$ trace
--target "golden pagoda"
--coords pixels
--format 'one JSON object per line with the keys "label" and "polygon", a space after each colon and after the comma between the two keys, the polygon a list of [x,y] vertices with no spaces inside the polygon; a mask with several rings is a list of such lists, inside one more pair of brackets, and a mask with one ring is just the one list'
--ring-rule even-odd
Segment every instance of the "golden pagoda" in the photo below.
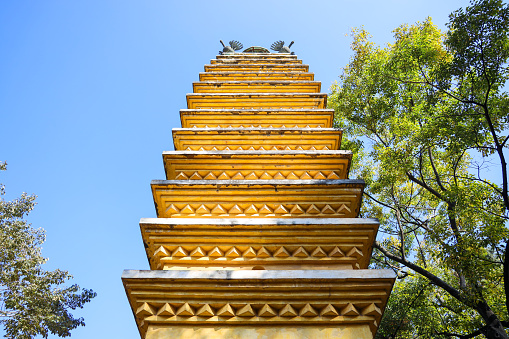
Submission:
{"label": "golden pagoda", "polygon": [[240,44],[233,41],[199,75],[200,81],[193,84],[193,93],[187,94],[187,108],[180,111],[182,127],[173,129],[174,151],[163,152],[166,180],[153,180],[151,186],[158,218],[143,218],[140,222],[141,232],[151,270],[125,270],[122,279],[141,337],[149,339],[176,338],[268,338],[373,338],[376,331],[395,279],[393,271],[367,269],[379,224],[377,220],[358,218],[364,185],[364,181],[347,179],[352,153],[340,149],[341,131],[332,127],[334,110],[326,108],[327,94],[320,93],[321,85],[297,57],[279,42],[279,53],[271,53],[263,47],[251,47],[241,53],[234,52]]}

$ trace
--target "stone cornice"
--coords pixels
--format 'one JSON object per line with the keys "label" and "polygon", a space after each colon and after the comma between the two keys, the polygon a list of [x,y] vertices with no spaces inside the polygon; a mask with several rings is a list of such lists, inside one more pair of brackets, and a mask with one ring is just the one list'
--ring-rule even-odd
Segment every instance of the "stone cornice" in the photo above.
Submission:
{"label": "stone cornice", "polygon": [[151,185],[155,204],[158,217],[266,217],[289,218],[318,217],[354,217],[358,216],[364,185],[364,180],[154,180]]}
{"label": "stone cornice", "polygon": [[323,93],[230,93],[223,92],[219,93],[188,93],[186,96],[187,104],[187,108],[191,109],[230,108],[260,108],[264,109],[271,108],[298,108],[323,109],[327,107],[327,94]]}
{"label": "stone cornice", "polygon": [[199,73],[199,77],[200,81],[221,80],[229,79],[230,80],[291,80],[310,81],[314,80],[314,74],[306,72],[275,72],[261,71],[257,72],[229,71],[225,71],[223,72],[205,72]]}
{"label": "stone cornice", "polygon": [[297,55],[293,54],[285,53],[272,53],[268,54],[264,53],[233,53],[235,54],[230,54],[216,55],[216,59],[232,59],[236,60],[249,59],[256,59],[260,58],[265,59],[298,59]]}
{"label": "stone cornice", "polygon": [[236,59],[230,58],[212,59],[210,64],[302,64],[302,60],[294,58],[285,57],[275,58],[276,57],[269,58],[265,58],[256,57],[252,58],[234,58]]}
{"label": "stone cornice", "polygon": [[249,218],[230,219],[188,218],[184,219],[170,218],[148,218],[140,220],[140,227],[151,269],[255,269],[348,269],[367,268],[371,255],[373,241],[377,232],[379,223],[376,219],[340,218],[272,219]]}
{"label": "stone cornice", "polygon": [[340,144],[342,132],[341,130],[329,128],[205,128],[201,129],[197,128],[174,128],[172,131],[175,150],[203,151],[218,150],[336,150],[340,148]]}
{"label": "stone cornice", "polygon": [[335,111],[331,109],[230,109],[184,109],[180,111],[182,127],[185,128],[213,128],[211,127],[224,128],[230,127],[237,128],[247,128],[251,127],[268,128],[271,126],[274,128],[284,128],[288,127],[299,128],[331,128],[334,112]]}
{"label": "stone cornice", "polygon": [[163,152],[163,159],[167,180],[228,180],[289,179],[293,180],[302,179],[347,179],[352,153],[348,151],[173,151]]}
{"label": "stone cornice", "polygon": [[264,81],[260,80],[256,81],[216,81],[208,81],[194,82],[193,87],[194,93],[219,93],[223,92],[230,93],[292,93],[320,93],[322,83],[314,81],[292,81],[286,80],[272,81],[268,80]]}
{"label": "stone cornice", "polygon": [[159,325],[174,326],[178,325],[197,326],[237,326],[241,325],[260,326],[275,325],[294,326],[317,325],[327,326],[343,324],[369,324],[373,333],[375,332],[395,279],[395,274],[389,270],[320,270],[226,271],[222,270],[208,271],[140,271],[126,270],[121,277],[142,337],[149,325]]}
{"label": "stone cornice", "polygon": [[258,64],[250,63],[237,63],[233,64],[219,63],[214,64],[204,65],[205,72],[220,72],[227,71],[225,72],[240,71],[255,71],[278,72],[285,72],[289,71],[298,72],[309,72],[309,65],[305,65],[300,63],[290,64],[282,64],[278,63],[272,64],[262,63]]}
{"label": "stone cornice", "polygon": [[292,60],[296,61],[300,59],[295,55],[284,53],[273,53],[269,54],[255,53],[236,53],[234,54],[230,54],[216,55],[216,59],[212,60],[231,60],[235,62],[238,62],[242,60],[258,59],[265,60],[282,60],[280,59],[288,60]]}

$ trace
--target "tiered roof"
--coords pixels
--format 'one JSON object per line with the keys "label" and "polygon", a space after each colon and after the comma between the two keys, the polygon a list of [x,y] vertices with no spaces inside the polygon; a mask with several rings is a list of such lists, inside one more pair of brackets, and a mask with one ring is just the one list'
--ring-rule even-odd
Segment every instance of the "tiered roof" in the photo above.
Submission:
{"label": "tiered roof", "polygon": [[355,337],[371,337],[375,333],[394,281],[392,271],[367,269],[378,226],[378,220],[358,218],[364,184],[362,180],[347,179],[352,153],[339,150],[342,131],[332,128],[333,110],[327,108],[327,95],[320,92],[320,84],[296,56],[283,53],[275,54],[235,53],[217,56],[200,76],[200,81],[193,84],[194,93],[187,95],[187,109],[181,110],[182,128],[173,128],[174,151],[163,152],[163,160],[167,180],[154,180],[151,185],[158,218],[141,219],[140,226],[151,271],[124,271],[123,282],[142,337],[155,338],[159,335],[194,338],[246,336],[249,330],[259,335],[287,331],[296,337],[314,337],[345,328]]}

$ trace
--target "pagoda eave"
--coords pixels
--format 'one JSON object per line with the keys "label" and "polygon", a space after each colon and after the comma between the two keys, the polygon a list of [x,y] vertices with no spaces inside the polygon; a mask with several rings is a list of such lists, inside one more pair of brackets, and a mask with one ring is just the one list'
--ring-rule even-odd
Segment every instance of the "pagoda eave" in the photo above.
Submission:
{"label": "pagoda eave", "polygon": [[328,150],[330,151],[171,151],[163,152],[163,159],[167,180],[183,180],[187,179],[194,180],[236,180],[277,179],[347,179],[352,153],[347,151]]}
{"label": "pagoda eave", "polygon": [[225,92],[234,93],[245,93],[249,92],[258,93],[320,93],[322,83],[314,81],[290,81],[286,80],[274,81],[222,81],[214,80],[212,81],[193,82],[193,87],[194,93],[221,93]]}
{"label": "pagoda eave", "polygon": [[293,71],[289,72],[275,72],[261,71],[257,72],[251,71],[252,72],[232,71],[225,71],[223,72],[207,72],[199,73],[199,80],[201,81],[230,79],[235,80],[298,80],[303,81],[307,80],[312,81],[314,80],[314,74],[307,72],[297,72]]}
{"label": "pagoda eave", "polygon": [[205,270],[157,270],[147,271],[125,270],[121,277],[140,331],[143,337],[149,326],[167,333],[166,328],[171,332],[180,326],[192,326],[198,336],[205,328],[227,326],[259,327],[276,326],[306,326],[335,327],[348,324],[367,325],[374,335],[394,282],[395,274],[390,270],[253,270],[249,271]]}
{"label": "pagoda eave", "polygon": [[228,54],[216,55],[216,59],[232,59],[236,60],[249,59],[257,58],[268,59],[278,59],[283,58],[294,59],[298,59],[298,56],[296,54],[284,53],[273,54],[261,53],[235,53],[231,54]]}
{"label": "pagoda eave", "polygon": [[342,131],[337,129],[327,128],[225,128],[174,128],[172,131],[175,150],[202,151],[227,150],[338,150],[340,147]]}
{"label": "pagoda eave", "polygon": [[357,217],[360,207],[364,185],[364,180],[153,180],[151,186],[158,217],[247,217],[256,218],[275,217],[279,218],[330,217]]}
{"label": "pagoda eave", "polygon": [[246,64],[213,64],[205,65],[204,68],[205,72],[238,71],[259,71],[282,72],[286,72],[290,71],[297,72],[309,72],[309,65],[299,64],[273,64],[261,63],[259,64],[249,63]]}
{"label": "pagoda eave", "polygon": [[334,114],[334,110],[330,109],[262,109],[258,110],[250,109],[182,109],[180,112],[182,128],[210,128],[214,127],[221,128],[226,128],[230,126],[234,128],[246,128],[251,127],[268,128],[271,126],[274,128],[285,128],[289,127],[298,128],[331,128]]}
{"label": "pagoda eave", "polygon": [[232,108],[259,108],[263,109],[272,108],[288,108],[297,107],[301,108],[322,109],[327,107],[327,93],[265,93],[261,92],[253,93],[222,93],[189,93],[186,96],[188,109]]}
{"label": "pagoda eave", "polygon": [[193,268],[208,269],[212,267],[216,269],[273,269],[277,268],[294,269],[312,268],[317,269],[364,269],[368,266],[372,251],[371,247],[380,223],[375,219],[341,218],[263,219],[255,218],[219,219],[203,218],[146,218],[140,220],[140,227],[148,258],[152,269],[180,269]]}
{"label": "pagoda eave", "polygon": [[302,60],[287,57],[285,58],[261,58],[257,58],[231,59],[226,58],[220,59],[212,59],[210,64],[214,65],[215,64],[257,64],[261,63],[270,64],[302,64]]}

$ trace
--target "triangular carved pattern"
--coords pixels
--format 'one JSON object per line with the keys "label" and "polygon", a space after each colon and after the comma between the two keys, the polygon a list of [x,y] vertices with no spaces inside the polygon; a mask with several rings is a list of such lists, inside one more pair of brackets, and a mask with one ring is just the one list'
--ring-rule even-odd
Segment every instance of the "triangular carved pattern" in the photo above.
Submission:
{"label": "triangular carved pattern", "polygon": [[294,204],[290,203],[286,204],[262,203],[247,205],[243,208],[237,204],[232,207],[225,207],[224,204],[180,204],[180,207],[175,204],[171,204],[167,207],[165,212],[171,216],[212,216],[216,217],[227,216],[260,216],[264,217],[279,216],[297,216],[301,217],[323,215],[330,217],[341,216],[351,212],[348,201],[344,203],[326,204]]}
{"label": "triangular carved pattern", "polygon": [[306,123],[298,124],[292,123],[286,124],[267,123],[241,124],[236,124],[234,123],[226,125],[227,124],[220,124],[218,125],[213,123],[205,124],[201,124],[191,123],[189,128],[305,128],[308,126],[311,128],[325,128],[325,124],[320,124]]}
{"label": "triangular carved pattern", "polygon": [[176,173],[175,179],[180,180],[201,180],[205,179],[214,180],[255,180],[259,179],[268,180],[273,179],[284,180],[323,179],[340,179],[341,171],[269,171],[265,171],[257,170],[255,171],[212,171],[208,172],[204,171],[181,171]]}
{"label": "triangular carved pattern", "polygon": [[216,146],[205,146],[194,145],[186,147],[185,151],[213,151],[220,150],[224,151],[237,150],[262,150],[260,151],[269,150],[330,150],[329,146],[325,146],[317,145],[319,146],[299,145],[272,146],[253,146],[249,145],[229,146],[224,146],[220,145]]}
{"label": "triangular carved pattern", "polygon": [[345,301],[340,304],[332,303],[325,304],[293,303],[283,304],[279,303],[275,304],[269,303],[215,303],[211,304],[205,303],[166,303],[162,305],[152,305],[146,302],[140,304],[136,310],[136,315],[140,320],[151,316],[168,317],[178,316],[183,318],[196,316],[206,318],[217,316],[220,319],[226,320],[233,317],[248,318],[258,317],[261,318],[270,318],[279,317],[284,319],[293,320],[297,319],[318,321],[317,320],[327,321],[339,316],[347,317],[351,320],[358,316],[369,316],[375,318],[379,317],[382,313],[379,305],[375,303],[363,302],[358,303],[354,302]]}
{"label": "triangular carved pattern", "polygon": [[266,246],[224,246],[218,245],[209,249],[205,249],[199,246],[184,248],[181,246],[173,247],[160,246],[153,251],[154,257],[170,257],[178,260],[180,259],[189,260],[189,258],[204,258],[208,257],[211,260],[226,258],[230,260],[241,259],[265,259],[271,257],[279,259],[293,258],[306,259],[312,259],[330,257],[328,258],[353,257],[358,259],[363,257],[363,252],[358,246],[336,246],[332,245],[326,246],[280,246],[274,245],[270,247]]}

